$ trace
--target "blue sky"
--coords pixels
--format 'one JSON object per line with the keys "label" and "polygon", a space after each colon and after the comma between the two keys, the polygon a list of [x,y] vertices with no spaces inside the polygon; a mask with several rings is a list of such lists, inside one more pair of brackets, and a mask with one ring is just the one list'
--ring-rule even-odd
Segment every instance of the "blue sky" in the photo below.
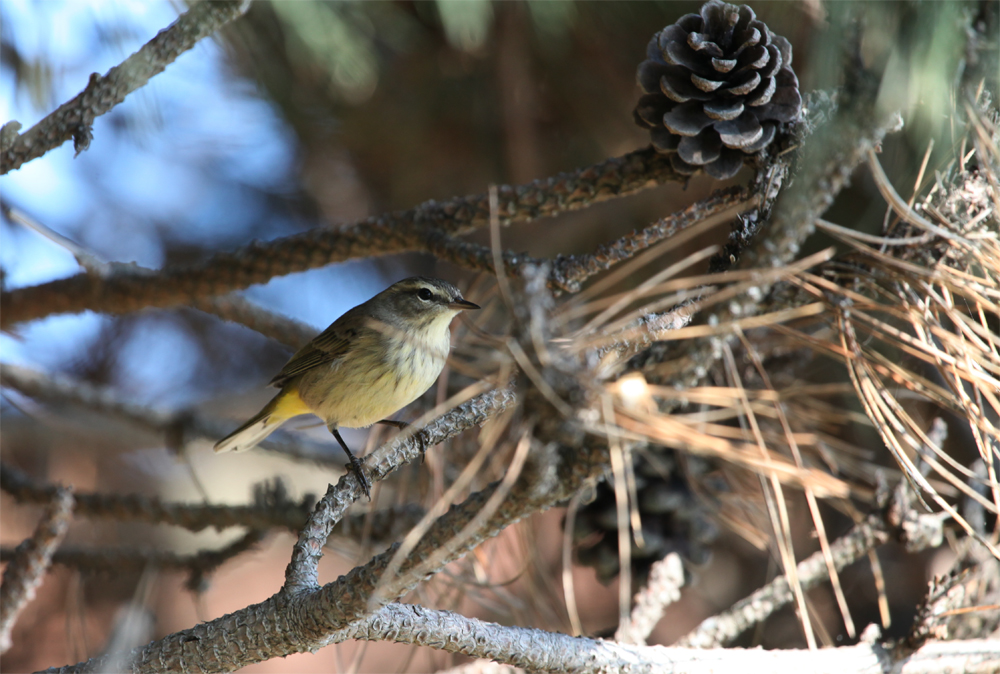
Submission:
{"label": "blue sky", "polygon": [[[164,240],[211,250],[231,249],[253,238],[268,239],[321,224],[300,221],[267,203],[266,194],[291,194],[297,190],[296,139],[273,106],[259,95],[253,83],[233,75],[217,42],[205,39],[108,114],[96,119],[92,147],[76,158],[70,142],[0,179],[3,200],[107,261],[132,262],[155,269],[165,262]],[[0,123],[15,119],[26,129],[81,90],[92,72],[106,73],[177,17],[177,6],[168,2],[87,0],[31,2],[24,0],[5,0],[0,8],[4,34],[25,60],[47,65],[52,76],[33,92],[18,86],[10,63],[0,69]],[[391,279],[382,279],[369,264],[360,262],[290,276],[247,291],[252,300],[321,328],[351,306],[381,290]],[[0,361],[57,369],[97,334],[105,318],[91,314],[56,316],[17,327],[17,338],[0,335]],[[0,225],[0,261],[5,271],[7,288],[33,285],[81,271],[70,253],[33,232],[5,220]],[[194,364],[188,337],[166,328],[145,331],[142,349],[125,349],[123,367],[137,390],[151,387],[160,401],[169,385],[155,363]],[[174,402],[182,403],[186,393],[177,390]]]}

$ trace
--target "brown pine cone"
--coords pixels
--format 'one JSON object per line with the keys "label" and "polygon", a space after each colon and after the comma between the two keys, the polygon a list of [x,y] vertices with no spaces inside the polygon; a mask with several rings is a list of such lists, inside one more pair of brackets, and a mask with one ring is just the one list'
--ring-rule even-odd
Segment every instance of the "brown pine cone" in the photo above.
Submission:
{"label": "brown pine cone", "polygon": [[634,112],[636,122],[651,131],[653,145],[659,152],[671,154],[671,162],[678,173],[693,174],[700,168],[716,179],[730,178],[738,172],[746,156],[760,152],[773,141],[781,126],[800,117],[801,102],[797,78],[791,68],[792,50],[788,40],[769,31],[748,6],[738,6],[712,0],[701,7],[700,14],[686,15],[654,36],[647,47],[647,59],[638,68],[637,79],[644,93]]}

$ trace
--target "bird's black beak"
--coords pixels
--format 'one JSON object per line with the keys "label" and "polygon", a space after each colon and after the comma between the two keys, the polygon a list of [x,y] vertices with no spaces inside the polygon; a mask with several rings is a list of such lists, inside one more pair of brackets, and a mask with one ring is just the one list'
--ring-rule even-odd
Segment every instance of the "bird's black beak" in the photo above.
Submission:
{"label": "bird's black beak", "polygon": [[449,308],[460,311],[463,310],[478,310],[482,308],[478,305],[462,298],[458,298],[448,303]]}

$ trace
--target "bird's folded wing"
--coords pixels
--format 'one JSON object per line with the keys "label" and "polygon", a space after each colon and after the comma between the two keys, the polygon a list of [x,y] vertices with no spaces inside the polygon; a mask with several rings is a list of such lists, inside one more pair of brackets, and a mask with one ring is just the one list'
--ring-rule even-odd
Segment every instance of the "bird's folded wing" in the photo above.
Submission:
{"label": "bird's folded wing", "polygon": [[279,373],[271,381],[269,385],[281,387],[290,379],[309,370],[321,365],[333,362],[343,357],[350,349],[357,332],[351,328],[345,329],[336,322],[299,350],[285,365]]}

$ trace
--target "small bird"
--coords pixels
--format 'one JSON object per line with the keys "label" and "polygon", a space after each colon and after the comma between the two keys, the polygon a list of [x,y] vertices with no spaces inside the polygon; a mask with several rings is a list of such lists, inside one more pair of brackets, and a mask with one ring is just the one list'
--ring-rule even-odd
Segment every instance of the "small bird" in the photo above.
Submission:
{"label": "small bird", "polygon": [[396,283],[372,298],[348,311],[294,355],[269,383],[281,390],[259,413],[215,445],[215,452],[242,451],[252,448],[292,417],[309,413],[320,417],[347,454],[352,468],[364,492],[370,498],[369,483],[361,469],[361,463],[351,452],[338,431],[338,427],[359,428],[378,422],[404,428],[406,424],[385,419],[422,395],[440,375],[450,348],[450,322],[460,311],[481,309],[478,305],[464,299],[457,288],[443,280],[421,277],[412,277]]}

